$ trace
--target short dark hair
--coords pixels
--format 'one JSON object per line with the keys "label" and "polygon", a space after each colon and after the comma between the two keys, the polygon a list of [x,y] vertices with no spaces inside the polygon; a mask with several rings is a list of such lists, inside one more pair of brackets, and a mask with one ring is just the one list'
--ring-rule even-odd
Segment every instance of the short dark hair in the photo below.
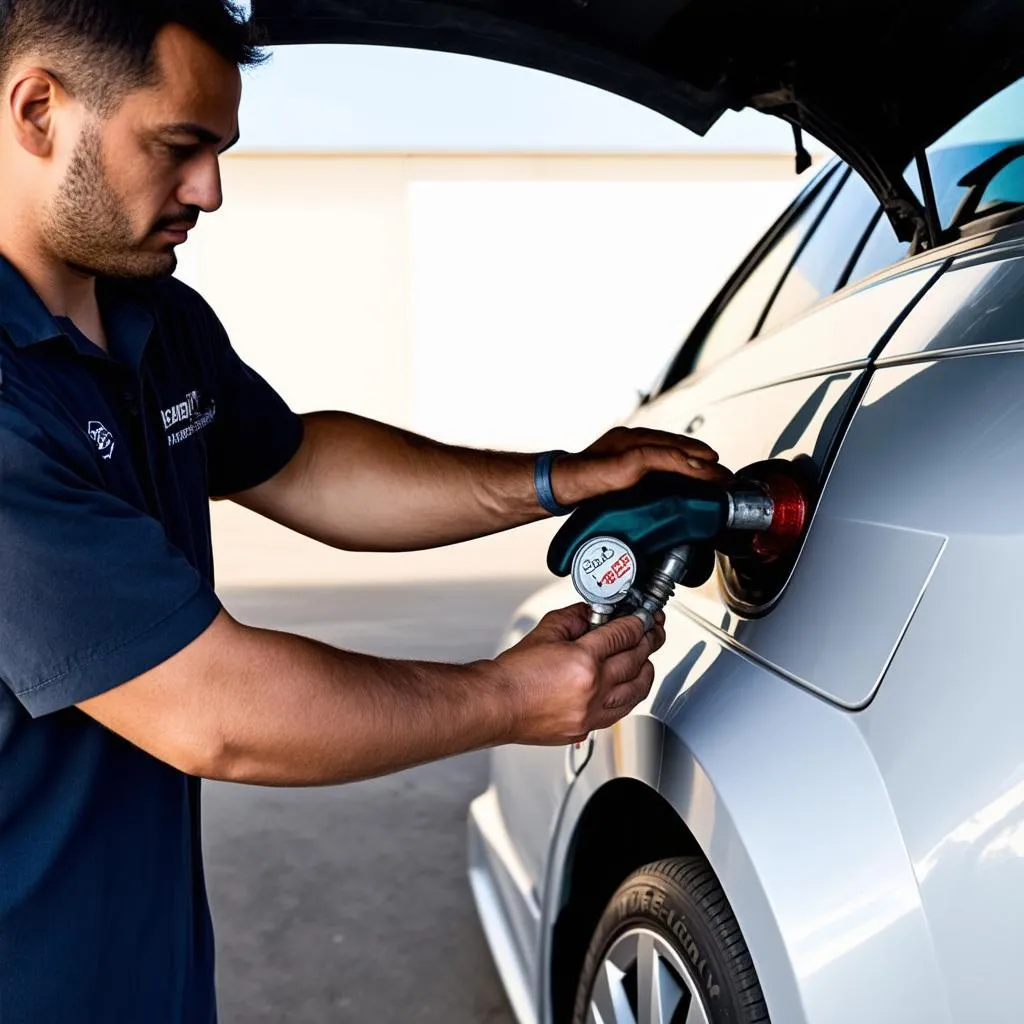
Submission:
{"label": "short dark hair", "polygon": [[128,93],[157,83],[157,70],[154,58],[154,43],[162,28],[175,23],[193,32],[227,60],[239,67],[258,65],[265,60],[256,29],[233,0],[0,0],[0,82],[5,81],[16,58],[34,52],[52,64],[52,69],[69,91],[96,112],[111,113]]}

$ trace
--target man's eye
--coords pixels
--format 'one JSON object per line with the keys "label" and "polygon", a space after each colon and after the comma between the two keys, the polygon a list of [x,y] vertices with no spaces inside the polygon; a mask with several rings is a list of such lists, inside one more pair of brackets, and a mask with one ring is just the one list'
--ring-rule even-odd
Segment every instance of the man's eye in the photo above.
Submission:
{"label": "man's eye", "polygon": [[167,143],[165,148],[172,158],[180,162],[185,162],[195,156],[198,151],[199,147],[195,145]]}

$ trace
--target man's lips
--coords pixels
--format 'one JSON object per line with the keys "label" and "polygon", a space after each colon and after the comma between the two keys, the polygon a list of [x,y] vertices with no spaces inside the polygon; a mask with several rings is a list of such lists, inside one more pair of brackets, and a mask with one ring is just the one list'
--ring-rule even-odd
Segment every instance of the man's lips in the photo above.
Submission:
{"label": "man's lips", "polygon": [[183,242],[187,240],[188,233],[195,225],[194,223],[184,222],[177,222],[160,228],[157,233],[166,235],[178,242]]}

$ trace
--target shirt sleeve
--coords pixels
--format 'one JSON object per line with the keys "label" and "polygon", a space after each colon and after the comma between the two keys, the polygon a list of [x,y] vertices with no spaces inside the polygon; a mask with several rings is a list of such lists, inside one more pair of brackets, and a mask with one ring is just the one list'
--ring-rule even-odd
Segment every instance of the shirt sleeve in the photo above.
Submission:
{"label": "shirt sleeve", "polygon": [[119,686],[164,662],[199,636],[213,621],[221,607],[216,595],[182,553],[168,541],[161,524],[87,478],[44,432],[0,398],[0,678],[34,718],[60,710]]}
{"label": "shirt sleeve", "polygon": [[209,491],[212,497],[222,497],[250,489],[272,478],[289,462],[299,449],[303,436],[303,422],[266,380],[244,362],[231,345],[225,330],[210,309],[216,380],[216,414],[207,437]]}

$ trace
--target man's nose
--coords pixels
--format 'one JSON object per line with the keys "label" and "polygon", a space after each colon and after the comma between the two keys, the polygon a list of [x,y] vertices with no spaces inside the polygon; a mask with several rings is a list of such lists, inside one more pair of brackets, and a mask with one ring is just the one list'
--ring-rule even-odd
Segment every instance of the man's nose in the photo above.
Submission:
{"label": "man's nose", "polygon": [[189,166],[186,177],[179,188],[176,199],[184,206],[198,207],[201,211],[209,213],[218,210],[223,203],[223,194],[219,160],[215,154],[200,160],[193,161]]}

